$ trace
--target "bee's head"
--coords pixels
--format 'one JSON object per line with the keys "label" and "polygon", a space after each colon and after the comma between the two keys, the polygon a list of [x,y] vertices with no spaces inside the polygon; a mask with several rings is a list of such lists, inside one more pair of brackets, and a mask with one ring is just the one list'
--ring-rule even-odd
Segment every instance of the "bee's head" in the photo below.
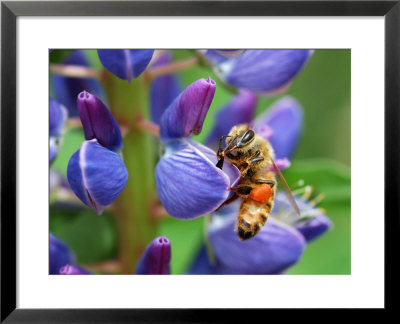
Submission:
{"label": "bee's head", "polygon": [[227,138],[226,142],[227,146],[225,150],[226,155],[234,150],[243,148],[252,143],[255,138],[255,133],[251,128],[250,130],[249,125],[245,124],[241,124],[241,125],[234,126],[231,130],[228,137]]}

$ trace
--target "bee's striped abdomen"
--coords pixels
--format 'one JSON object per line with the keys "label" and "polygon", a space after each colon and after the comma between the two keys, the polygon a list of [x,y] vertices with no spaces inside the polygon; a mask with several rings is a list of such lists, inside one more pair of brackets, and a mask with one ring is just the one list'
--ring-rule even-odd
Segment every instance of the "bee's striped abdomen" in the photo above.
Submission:
{"label": "bee's striped abdomen", "polygon": [[238,217],[236,227],[240,240],[245,240],[251,238],[257,234],[262,228],[266,222],[273,206],[275,191],[276,190],[272,190],[271,196],[267,202],[262,203],[254,200],[250,198],[242,200]]}

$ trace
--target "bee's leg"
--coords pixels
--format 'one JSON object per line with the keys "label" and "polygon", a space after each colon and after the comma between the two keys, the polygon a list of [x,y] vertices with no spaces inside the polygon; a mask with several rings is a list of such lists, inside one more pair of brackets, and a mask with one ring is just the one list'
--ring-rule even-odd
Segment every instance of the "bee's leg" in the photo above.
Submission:
{"label": "bee's leg", "polygon": [[241,184],[234,187],[229,188],[229,190],[234,191],[236,195],[243,198],[247,198],[250,194],[252,190],[253,190],[255,186],[252,186],[248,184]]}
{"label": "bee's leg", "polygon": [[222,169],[224,163],[225,149],[226,149],[224,144],[223,141],[224,138],[230,137],[232,136],[227,135],[223,135],[225,136],[221,136],[219,142],[219,147],[217,153],[217,157],[218,163],[217,161],[216,167]]}
{"label": "bee's leg", "polygon": [[272,189],[275,186],[276,182],[272,180],[260,179],[251,179],[251,181],[257,184],[267,184],[271,186]]}
{"label": "bee's leg", "polygon": [[215,211],[217,211],[224,206],[229,204],[233,202],[239,198],[239,196],[235,194],[234,195],[219,206]]}
{"label": "bee's leg", "polygon": [[261,157],[256,157],[254,158],[253,158],[248,161],[249,165],[259,162],[263,161],[265,159]]}

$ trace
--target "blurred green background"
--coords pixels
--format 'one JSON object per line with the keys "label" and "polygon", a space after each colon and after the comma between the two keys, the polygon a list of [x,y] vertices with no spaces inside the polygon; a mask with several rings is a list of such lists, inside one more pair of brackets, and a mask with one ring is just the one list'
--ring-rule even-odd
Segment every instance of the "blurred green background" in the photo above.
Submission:
{"label": "blurred green background", "polygon": [[[289,184],[295,183],[300,179],[304,180],[305,184],[313,186],[316,194],[323,193],[327,196],[319,205],[333,221],[333,228],[328,232],[308,245],[300,262],[288,270],[289,274],[351,274],[350,235],[351,231],[350,212],[351,207],[350,196],[350,116],[351,112],[350,103],[350,78],[351,50],[316,50],[303,71],[297,76],[289,90],[280,96],[260,99],[257,109],[257,114],[262,113],[275,101],[284,96],[289,95],[295,97],[304,108],[304,128],[297,152],[292,160],[292,167],[285,171],[285,176]],[[79,263],[84,264],[105,261],[116,256],[117,249],[117,235],[114,217],[107,212],[100,217],[90,210],[67,210],[52,205],[50,209],[50,230],[70,245],[75,252]],[[168,237],[172,244],[172,255],[171,268],[173,274],[181,274],[186,272],[195,254],[202,244],[204,235],[204,218],[187,221],[177,220],[169,216],[161,222],[157,233]],[[82,131],[77,129],[66,132],[60,153],[51,167],[65,175],[69,158],[80,146],[83,140]],[[201,134],[195,137],[198,141],[204,140],[213,126],[215,113],[230,99],[231,94],[217,84],[216,93]],[[215,77],[209,70],[201,67],[192,67],[180,73],[184,87],[200,78]],[[94,67],[101,68],[96,51],[90,50],[85,52]],[[56,50],[51,56],[51,62],[58,62],[68,55],[68,51]],[[173,57],[178,60],[193,56],[192,51],[176,50]]]}

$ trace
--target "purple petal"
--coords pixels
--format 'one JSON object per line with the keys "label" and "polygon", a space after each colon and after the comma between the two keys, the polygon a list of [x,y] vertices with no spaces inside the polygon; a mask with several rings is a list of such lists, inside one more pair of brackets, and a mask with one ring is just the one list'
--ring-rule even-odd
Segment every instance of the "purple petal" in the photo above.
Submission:
{"label": "purple petal", "polygon": [[246,50],[242,49],[217,49],[216,51],[220,54],[228,58],[236,58],[242,55]]}
{"label": "purple petal", "polygon": [[[161,76],[154,79],[151,85],[150,92],[150,112],[152,121],[159,124],[163,113],[167,108],[177,97],[180,93],[182,88],[180,82],[177,75],[169,74],[170,75]],[[168,52],[164,52],[160,57],[154,64],[154,67],[163,65],[171,61],[171,54]]]}
{"label": "purple petal", "polygon": [[146,68],[150,62],[153,56],[154,50],[132,50],[124,49],[122,50],[106,49],[104,50],[98,50],[98,55],[101,62],[105,68],[115,75],[121,79],[131,81],[132,78],[137,78]]}
{"label": "purple petal", "polygon": [[68,264],[61,268],[60,269],[59,274],[62,275],[88,275],[92,274],[92,273],[86,270],[81,267],[73,265]]}
{"label": "purple petal", "polygon": [[59,274],[60,268],[67,264],[72,263],[76,260],[72,252],[66,244],[57,238],[50,232],[49,245],[49,274]]}
{"label": "purple petal", "polygon": [[[78,116],[78,112],[76,99],[79,93],[85,90],[96,95],[104,101],[105,97],[105,92],[100,83],[93,79],[89,78],[73,78],[55,75],[52,78],[54,97],[68,109],[69,116],[74,117]],[[62,64],[67,64],[85,66],[90,66],[82,50],[75,50]]]}
{"label": "purple petal", "polygon": [[153,240],[146,248],[142,256],[139,261],[137,269],[137,274],[170,274],[171,245],[169,240],[165,236],[160,236]]}
{"label": "purple petal", "polygon": [[332,227],[332,221],[325,215],[323,210],[315,206],[315,204],[303,198],[304,197],[294,196],[301,213],[301,217],[299,217],[283,192],[278,192],[275,198],[275,203],[272,216],[297,229],[305,238],[307,242],[313,240],[325,232]]}
{"label": "purple petal", "polygon": [[202,129],[203,123],[214,96],[216,85],[212,79],[208,78],[207,80],[203,79],[197,80],[186,88],[173,102],[162,115],[160,126],[160,131],[161,139],[165,142],[188,136],[191,134],[199,134]]}
{"label": "purple petal", "polygon": [[308,222],[297,224],[295,226],[300,233],[304,236],[307,242],[309,242],[315,239],[324,233],[332,227],[332,223],[330,219],[326,216],[322,214],[319,214],[310,219]]}
{"label": "purple petal", "polygon": [[227,83],[236,87],[245,89],[262,94],[277,90],[282,87],[291,82],[296,75],[300,72],[312,54],[313,50],[247,50],[245,53],[236,59],[231,59],[220,64],[219,67]]}
{"label": "purple petal", "polygon": [[222,135],[227,135],[233,126],[244,123],[250,123],[253,117],[255,109],[257,105],[257,97],[252,93],[246,90],[241,90],[239,95],[235,96],[220,110],[218,112],[215,117],[216,121],[215,125],[212,131],[207,140],[207,145],[213,148],[217,148],[219,139]]}
{"label": "purple petal", "polygon": [[258,117],[256,119],[253,123],[253,127],[257,133],[260,128],[267,126],[272,129],[273,134],[270,140],[275,152],[276,158],[280,158],[291,157],[297,145],[302,131],[303,115],[303,110],[299,103],[293,97],[283,97],[283,98],[274,103],[273,106],[264,113]]}
{"label": "purple petal", "polygon": [[240,241],[237,234],[234,229],[238,210],[230,216],[219,217],[218,214],[213,214],[212,222],[208,229],[208,233],[211,244],[216,257],[222,265],[226,267],[230,273],[243,274],[276,274],[295,264],[300,258],[304,250],[306,244],[303,236],[296,229],[270,218],[259,233],[251,239],[244,241]]}
{"label": "purple petal", "polygon": [[77,99],[78,110],[83,127],[86,139],[89,140],[96,138],[100,144],[112,150],[117,150],[122,149],[122,138],[119,126],[107,107],[95,96],[83,90],[78,96]]}
{"label": "purple petal", "polygon": [[225,162],[223,170],[218,169],[215,165],[217,161],[215,153],[210,149],[194,141],[186,139],[172,142],[167,145],[165,154],[158,163],[156,167],[156,183],[159,196],[162,203],[171,216],[182,219],[189,219],[198,217],[214,211],[218,207],[228,198],[231,193],[227,188],[236,184],[240,177],[239,169]]}
{"label": "purple petal", "polygon": [[102,213],[104,207],[112,203],[119,195],[124,188],[128,178],[128,173],[123,161],[118,154],[103,147],[95,139],[84,142],[79,150],[73,154],[69,161],[67,172],[67,177],[71,188],[81,201],[88,206],[93,208],[98,214]]}
{"label": "purple petal", "polygon": [[[291,162],[286,158],[281,158],[283,159],[276,159],[274,160],[275,164],[279,170],[283,170],[289,168],[291,166]],[[275,170],[274,166],[270,166],[269,170],[271,171],[275,171]]]}
{"label": "purple petal", "polygon": [[64,106],[56,101],[54,99],[50,98],[49,103],[49,135],[58,137],[58,136],[62,135],[65,124],[68,117],[68,112]]}

